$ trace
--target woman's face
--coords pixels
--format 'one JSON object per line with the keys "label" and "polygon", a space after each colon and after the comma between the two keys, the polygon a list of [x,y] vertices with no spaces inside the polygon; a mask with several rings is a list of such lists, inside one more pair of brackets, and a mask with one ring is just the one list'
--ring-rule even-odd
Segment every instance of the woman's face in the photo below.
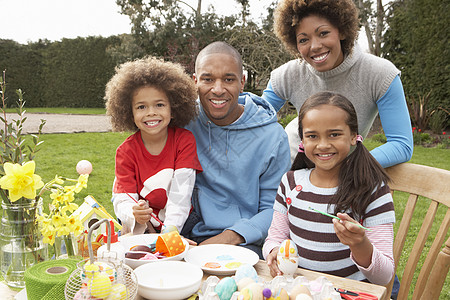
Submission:
{"label": "woman's face", "polygon": [[297,48],[303,59],[318,71],[322,72],[330,70],[340,65],[344,59],[343,52],[341,48],[341,40],[345,38],[339,33],[338,28],[334,26],[325,18],[314,15],[310,15],[302,19],[296,29]]}

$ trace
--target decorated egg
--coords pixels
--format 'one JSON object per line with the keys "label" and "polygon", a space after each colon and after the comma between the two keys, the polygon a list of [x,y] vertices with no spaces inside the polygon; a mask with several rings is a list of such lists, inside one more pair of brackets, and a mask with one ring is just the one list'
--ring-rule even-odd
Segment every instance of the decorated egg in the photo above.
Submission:
{"label": "decorated egg", "polygon": [[102,273],[98,274],[95,274],[93,278],[88,281],[87,286],[89,291],[92,296],[99,298],[105,298],[110,294],[112,285],[111,282],[110,278],[106,275]]}
{"label": "decorated egg", "polygon": [[239,300],[263,300],[263,287],[257,283],[251,283],[243,289],[240,293],[238,297]]}
{"label": "decorated egg", "polygon": [[298,255],[297,248],[295,244],[292,240],[288,239],[282,242],[278,251],[277,256],[277,260],[278,268],[282,271],[284,275],[292,276],[298,268]]}
{"label": "decorated egg", "polygon": [[80,300],[91,299],[91,295],[90,295],[88,290],[86,286],[82,286],[80,290],[78,290],[74,296],[73,300]]}
{"label": "decorated egg", "polygon": [[289,300],[289,296],[287,292],[284,288],[281,288],[275,292],[272,296],[274,299],[281,300]]}
{"label": "decorated egg", "polygon": [[220,280],[217,284],[215,288],[215,292],[219,295],[220,300],[230,300],[233,294],[237,289],[237,287],[236,283],[234,279],[230,277],[224,277],[224,278]]}
{"label": "decorated egg", "polygon": [[291,300],[296,300],[297,295],[304,294],[311,296],[311,294],[308,288],[305,286],[301,284],[297,285],[295,285],[291,290]]}
{"label": "decorated egg", "polygon": [[258,282],[258,277],[257,273],[255,269],[252,265],[248,264],[243,264],[236,269],[235,277],[235,281],[238,282],[242,279],[246,277],[251,278],[254,282]]}
{"label": "decorated egg", "polygon": [[118,283],[113,285],[112,285],[110,294],[108,296],[106,299],[107,300],[123,300],[127,299],[127,289],[125,285],[120,283]]}
{"label": "decorated egg", "polygon": [[[237,284],[238,291],[240,291],[246,287],[250,284],[255,282],[252,278],[248,277],[245,277],[238,281]],[[236,281],[236,278],[235,279]]]}
{"label": "decorated egg", "polygon": [[299,296],[298,294],[294,300],[312,300],[314,299],[310,296],[306,294],[299,294]]}
{"label": "decorated egg", "polygon": [[85,174],[89,174],[91,173],[93,168],[91,163],[87,160],[81,160],[77,163],[76,167],[76,171],[81,175]]}

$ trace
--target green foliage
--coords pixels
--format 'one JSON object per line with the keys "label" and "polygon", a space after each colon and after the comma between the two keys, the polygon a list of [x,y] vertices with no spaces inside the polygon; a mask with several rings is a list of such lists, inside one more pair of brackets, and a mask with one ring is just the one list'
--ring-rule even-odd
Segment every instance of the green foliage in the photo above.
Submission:
{"label": "green foliage", "polygon": [[394,0],[392,4],[387,19],[388,28],[385,34],[383,52],[384,56],[395,64],[402,72],[402,81],[407,96],[425,95],[432,90],[428,104],[428,110],[431,111],[439,107],[448,109],[450,105],[450,47],[448,47],[450,21],[448,17],[449,5],[449,0]]}
{"label": "green foliage", "polygon": [[290,115],[285,115],[285,116],[278,119],[278,123],[280,123],[283,127],[284,128],[294,119],[297,117],[297,114],[288,114]]}
{"label": "green foliage", "polygon": [[25,144],[25,136],[22,132],[23,126],[26,120],[25,111],[24,107],[26,102],[23,99],[23,94],[20,89],[16,91],[18,98],[17,105],[18,105],[16,118],[7,118],[5,110],[6,106],[6,88],[7,84],[6,79],[6,71],[3,71],[0,80],[0,96],[2,101],[0,121],[1,121],[0,132],[0,137],[1,141],[0,148],[1,153],[0,160],[0,176],[5,175],[4,165],[6,162],[14,164],[21,164],[28,161],[34,160],[35,154],[39,151],[39,147],[41,143],[39,140],[43,127],[45,124],[45,120],[41,120],[38,131],[38,135],[32,135],[31,138],[32,141],[29,145]]}
{"label": "green foliage", "polygon": [[382,143],[386,143],[387,141],[386,136],[382,133],[378,133],[376,134],[375,134],[370,138],[374,141]]}
{"label": "green foliage", "polygon": [[446,128],[450,125],[450,114],[443,110],[436,110],[432,115],[429,122],[430,129],[435,133],[438,134],[440,133]]}
{"label": "green foliage", "polygon": [[[20,87],[26,91],[27,106],[34,107],[104,107],[104,95],[105,85],[114,72],[115,63],[110,56],[106,54],[106,49],[120,42],[118,37],[103,38],[99,37],[90,37],[88,38],[64,39],[59,42],[40,41],[26,45],[21,45],[9,40],[0,40],[0,69],[8,69],[8,89],[6,93],[6,98],[13,98],[13,92]],[[9,107],[16,107],[15,103],[9,103]]]}

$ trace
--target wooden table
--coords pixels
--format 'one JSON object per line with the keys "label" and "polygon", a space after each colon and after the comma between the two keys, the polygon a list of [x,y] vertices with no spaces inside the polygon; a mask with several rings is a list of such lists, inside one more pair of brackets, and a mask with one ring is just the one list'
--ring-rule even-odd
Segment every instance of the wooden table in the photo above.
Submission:
{"label": "wooden table", "polygon": [[[369,293],[377,296],[379,300],[387,300],[391,298],[387,296],[386,287],[368,283],[345,278],[326,274],[318,272],[306,270],[301,268],[298,268],[294,276],[295,277],[300,276],[304,276],[309,280],[313,280],[321,276],[325,277],[332,283],[335,288],[342,288],[350,291],[363,292]],[[271,280],[272,276],[270,274],[269,268],[264,260],[259,260],[259,262],[254,266],[259,276],[260,276],[266,280]],[[206,280],[211,274],[204,273],[203,280]],[[216,276],[222,278],[227,276]]]}

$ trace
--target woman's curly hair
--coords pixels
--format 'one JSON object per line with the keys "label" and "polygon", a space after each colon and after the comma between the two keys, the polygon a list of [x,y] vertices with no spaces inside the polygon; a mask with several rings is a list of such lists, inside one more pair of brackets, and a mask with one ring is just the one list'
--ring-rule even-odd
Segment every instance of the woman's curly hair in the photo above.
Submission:
{"label": "woman's curly hair", "polygon": [[352,0],[281,0],[276,9],[274,15],[274,31],[276,35],[282,42],[288,51],[296,57],[301,57],[297,49],[296,28],[303,18],[313,15],[319,16],[325,18],[342,33],[345,39],[341,41],[341,45],[344,55],[351,53],[356,39],[358,35],[359,27],[358,11]]}
{"label": "woman's curly hair", "polygon": [[116,68],[116,73],[107,84],[105,95],[107,115],[111,116],[112,127],[114,131],[137,131],[138,129],[134,122],[132,107],[132,99],[137,90],[143,87],[153,87],[164,92],[169,99],[172,118],[168,126],[173,126],[182,127],[186,125],[197,116],[198,112],[196,101],[197,95],[197,91],[193,79],[187,74],[182,66],[176,63],[166,62],[160,59],[153,57],[147,57],[145,58],[125,63]]}

